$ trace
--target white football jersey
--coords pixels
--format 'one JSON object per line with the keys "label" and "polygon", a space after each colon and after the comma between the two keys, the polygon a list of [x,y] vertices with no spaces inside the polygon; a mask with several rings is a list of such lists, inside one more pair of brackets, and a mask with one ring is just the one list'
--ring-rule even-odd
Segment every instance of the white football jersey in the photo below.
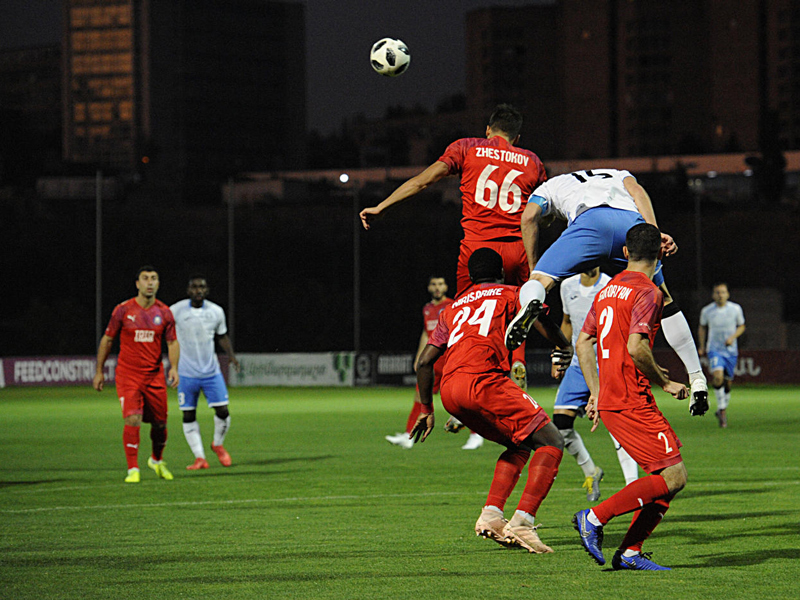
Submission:
{"label": "white football jersey", "polygon": [[185,299],[174,304],[170,308],[174,316],[177,336],[180,346],[179,377],[205,378],[221,373],[220,365],[215,351],[215,335],[226,335],[227,329],[224,311],[220,306],[206,299],[201,308],[193,308],[189,299]]}
{"label": "white football jersey", "polygon": [[[601,272],[600,276],[593,286],[588,287],[581,285],[580,274],[572,276],[562,281],[560,290],[563,312],[570,317],[572,328],[572,337],[571,342],[574,347],[585,320],[591,308],[595,296],[612,279],[606,274]],[[572,359],[572,364],[580,364],[576,353]]]}
{"label": "white football jersey", "polygon": [[707,352],[728,353],[734,354],[738,352],[738,344],[736,340],[728,347],[725,342],[736,330],[739,326],[745,323],[743,311],[740,305],[731,301],[727,301],[724,306],[720,307],[714,302],[707,305],[701,310],[700,319],[700,325],[708,327],[707,344]]}
{"label": "white football jersey", "polygon": [[623,182],[625,178],[634,176],[626,170],[604,169],[593,169],[559,175],[550,179],[536,188],[528,202],[533,201],[533,196],[539,196],[545,200],[542,206],[543,216],[554,214],[558,218],[566,220],[569,227],[580,214],[593,207],[604,206],[639,213],[633,198],[626,189]]}

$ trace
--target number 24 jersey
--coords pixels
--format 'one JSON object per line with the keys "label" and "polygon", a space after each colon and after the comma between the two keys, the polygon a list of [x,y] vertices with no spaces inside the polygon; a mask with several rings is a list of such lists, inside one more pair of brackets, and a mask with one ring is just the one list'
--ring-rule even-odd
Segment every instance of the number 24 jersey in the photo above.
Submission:
{"label": "number 24 jersey", "polygon": [[505,346],[505,333],[507,325],[514,317],[518,308],[518,287],[503,284],[485,283],[473,286],[440,313],[438,325],[430,337],[428,343],[437,347],[447,349],[444,359],[443,382],[454,372],[465,373],[484,373],[488,371],[506,371],[508,362],[508,351]]}

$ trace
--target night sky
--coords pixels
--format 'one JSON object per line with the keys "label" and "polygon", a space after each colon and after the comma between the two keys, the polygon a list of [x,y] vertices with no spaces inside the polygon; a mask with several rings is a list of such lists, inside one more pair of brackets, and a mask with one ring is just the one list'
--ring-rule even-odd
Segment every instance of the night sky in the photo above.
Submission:
{"label": "night sky", "polygon": [[[306,5],[306,52],[308,81],[307,98],[308,127],[326,133],[338,128],[344,119],[360,112],[369,117],[380,117],[389,106],[413,106],[419,104],[431,110],[440,99],[465,91],[465,15],[469,10],[491,6],[518,6],[541,3],[529,0],[412,0],[404,2],[381,0],[307,0]],[[0,0],[0,49],[59,43],[61,35],[62,0]],[[400,38],[409,46],[412,57],[411,68],[399,78],[385,78],[373,72],[369,63],[369,51],[373,43],[384,37]]]}

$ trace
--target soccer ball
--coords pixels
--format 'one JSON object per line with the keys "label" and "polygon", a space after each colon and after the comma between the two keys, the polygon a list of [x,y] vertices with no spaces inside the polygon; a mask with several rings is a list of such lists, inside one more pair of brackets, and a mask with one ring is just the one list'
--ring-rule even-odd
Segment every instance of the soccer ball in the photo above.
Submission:
{"label": "soccer ball", "polygon": [[408,48],[405,43],[398,39],[384,38],[375,43],[372,47],[370,55],[370,61],[373,68],[379,74],[390,77],[395,77],[400,75],[406,71],[410,63],[410,54]]}

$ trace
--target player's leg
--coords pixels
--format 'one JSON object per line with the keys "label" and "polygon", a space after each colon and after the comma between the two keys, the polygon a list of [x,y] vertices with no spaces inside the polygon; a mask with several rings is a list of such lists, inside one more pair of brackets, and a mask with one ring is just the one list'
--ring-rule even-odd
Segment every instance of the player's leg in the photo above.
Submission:
{"label": "player's leg", "polygon": [[491,485],[485,505],[475,526],[476,535],[493,540],[508,547],[519,546],[518,542],[505,540],[504,528],[508,522],[504,517],[504,510],[506,502],[519,479],[521,473],[530,456],[530,451],[516,446],[511,446],[502,453],[497,461]]}
{"label": "player's leg", "polygon": [[590,394],[581,370],[578,364],[573,362],[566,371],[558,390],[553,411],[553,422],[558,429],[564,439],[565,448],[569,454],[573,456],[583,472],[585,480],[582,487],[587,488],[587,501],[596,502],[600,497],[599,485],[604,475],[604,470],[596,466],[580,435],[574,428],[574,421],[577,416],[583,416],[585,407]]}
{"label": "player's leg", "polygon": [[613,436],[609,432],[609,435],[613,442],[620,466],[622,470],[625,481],[625,485],[627,485],[639,478],[638,464],[636,462]]}
{"label": "player's leg", "polygon": [[222,466],[231,466],[232,462],[230,455],[223,445],[227,433],[230,427],[231,419],[228,407],[229,401],[227,389],[222,374],[218,372],[215,376],[203,380],[203,389],[209,407],[214,409],[214,435],[211,448],[217,456]]}
{"label": "player's leg", "polygon": [[196,418],[196,409],[201,387],[200,378],[180,377],[178,389],[179,408],[182,412],[182,425],[185,438],[195,458],[194,464],[186,466],[187,470],[195,470],[204,469],[209,467],[205,454],[199,424]]}
{"label": "player's leg", "polygon": [[139,382],[127,377],[118,370],[116,376],[116,389],[121,406],[124,423],[122,440],[128,469],[125,483],[140,483],[140,472],[138,462],[138,453],[140,442],[140,428],[142,420],[143,401]]}
{"label": "player's leg", "polygon": [[[523,242],[520,240],[512,242],[501,242],[491,245],[501,256],[503,261],[504,283],[519,287],[523,285],[529,280],[530,272],[527,259],[527,255]],[[511,352],[510,359],[510,378],[522,389],[527,390],[527,366],[525,344],[524,341],[520,346]]]}
{"label": "player's leg", "polygon": [[659,271],[653,280],[665,294],[665,304],[662,315],[661,328],[668,343],[680,358],[688,374],[691,388],[690,412],[694,415],[702,415],[708,410],[708,390],[707,385],[690,327],[680,308],[671,296],[663,280],[663,274]]}
{"label": "player's leg", "polygon": [[143,421],[151,424],[150,434],[152,447],[152,453],[148,461],[148,465],[161,479],[172,480],[173,476],[167,468],[163,455],[168,436],[167,427],[167,417],[168,405],[166,384],[163,373],[149,380],[143,390],[144,404]]}
{"label": "player's leg", "polygon": [[686,484],[685,471],[680,453],[680,443],[667,421],[656,407],[649,407],[645,410],[627,411],[601,411],[601,418],[609,431],[630,453],[633,458],[651,475],[640,478],[627,485],[621,490],[593,508],[580,511],[573,516],[573,525],[580,535],[583,547],[598,564],[606,564],[602,552],[603,528],[613,517],[636,511],[656,500],[669,499]]}
{"label": "player's leg", "polygon": [[516,510],[505,529],[506,536],[509,540],[517,542],[532,553],[549,553],[553,550],[541,541],[536,531],[535,516],[539,507],[547,495],[555,480],[563,453],[564,441],[556,426],[548,420],[545,424],[528,436],[523,443],[523,447],[533,448],[534,452],[528,468],[528,477]]}

